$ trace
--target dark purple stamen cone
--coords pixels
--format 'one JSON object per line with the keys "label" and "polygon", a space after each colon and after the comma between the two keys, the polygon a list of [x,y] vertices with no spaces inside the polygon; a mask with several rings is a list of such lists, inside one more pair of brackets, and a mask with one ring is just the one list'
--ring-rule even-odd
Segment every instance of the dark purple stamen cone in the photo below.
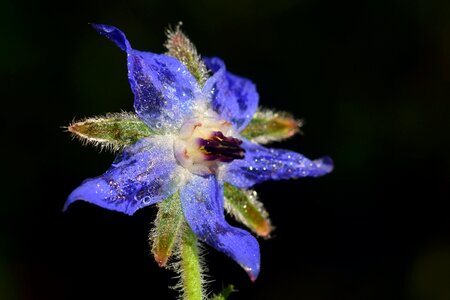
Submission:
{"label": "dark purple stamen cone", "polygon": [[214,131],[209,139],[205,139],[199,138],[198,140],[200,151],[205,154],[207,160],[211,161],[214,160],[218,160],[222,162],[230,162],[236,159],[243,159],[245,155],[245,150],[240,147],[242,141],[236,138],[232,137],[228,137],[224,136],[222,132],[218,131]]}

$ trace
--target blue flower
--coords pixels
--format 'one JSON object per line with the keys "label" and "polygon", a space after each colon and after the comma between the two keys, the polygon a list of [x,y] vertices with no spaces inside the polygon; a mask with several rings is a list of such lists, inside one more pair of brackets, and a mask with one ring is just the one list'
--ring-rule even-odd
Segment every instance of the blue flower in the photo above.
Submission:
{"label": "blue flower", "polygon": [[166,199],[175,192],[179,193],[184,216],[189,226],[199,239],[232,258],[245,269],[252,279],[256,279],[260,270],[260,254],[258,242],[248,231],[228,225],[224,217],[223,183],[246,189],[264,181],[286,179],[310,176],[315,177],[329,173],[333,167],[329,157],[312,161],[300,154],[290,151],[278,149],[269,149],[245,139],[240,133],[250,122],[257,109],[259,97],[254,84],[249,80],[229,73],[220,58],[205,58],[204,62],[210,71],[210,76],[201,87],[183,63],[171,56],[140,51],[133,49],[123,33],[115,27],[106,25],[92,25],[98,32],[111,40],[127,54],[128,76],[134,96],[134,107],[137,115],[155,134],[141,139],[123,149],[111,166],[103,175],[85,181],[69,195],[65,208],[78,199],[109,209],[132,215],[139,209]]}

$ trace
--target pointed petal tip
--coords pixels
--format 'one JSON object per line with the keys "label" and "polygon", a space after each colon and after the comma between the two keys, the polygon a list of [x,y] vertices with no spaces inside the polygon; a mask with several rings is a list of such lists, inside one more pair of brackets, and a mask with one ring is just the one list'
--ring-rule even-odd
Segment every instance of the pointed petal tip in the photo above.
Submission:
{"label": "pointed petal tip", "polygon": [[68,208],[71,203],[67,202],[66,202],[63,207],[61,211],[62,213],[66,212]]}
{"label": "pointed petal tip", "polygon": [[243,267],[244,269],[247,273],[249,277],[252,282],[255,282],[259,275],[259,266],[258,269],[254,269],[256,270],[247,267]]}
{"label": "pointed petal tip", "polygon": [[116,27],[111,25],[102,24],[90,23],[91,27],[95,29],[99,34],[104,36],[106,37],[115,43],[120,49],[124,51],[128,51],[129,48],[130,50],[130,45],[124,33]]}
{"label": "pointed petal tip", "polygon": [[324,172],[320,175],[324,175],[330,173],[334,170],[334,163],[331,157],[327,156],[321,158],[313,161],[316,164],[317,168],[321,169]]}
{"label": "pointed petal tip", "polygon": [[111,25],[102,24],[92,23],[88,23],[89,25],[99,33],[101,34],[105,34],[113,32],[114,30],[118,30],[117,28]]}
{"label": "pointed petal tip", "polygon": [[[106,209],[120,212],[130,216],[131,216],[140,208],[135,208],[127,207],[126,209],[122,209],[112,206],[105,205],[104,201],[97,199],[90,198],[89,195],[85,196],[79,194],[83,192],[84,184],[84,183],[88,183],[93,180],[87,179],[82,185],[77,188],[69,195],[63,208],[62,211],[65,212],[71,204],[77,201],[82,201],[99,206]],[[95,190],[93,187],[92,189],[95,194]],[[86,190],[90,190],[89,188]]]}
{"label": "pointed petal tip", "polygon": [[62,212],[66,212],[68,208],[71,204],[77,200],[73,195],[73,191],[68,197],[62,209]]}
{"label": "pointed petal tip", "polygon": [[256,259],[256,260],[251,263],[251,267],[249,264],[245,265],[244,264],[240,264],[241,267],[245,270],[249,277],[252,282],[255,282],[259,275],[260,271],[260,260],[259,251],[257,255],[255,255]]}

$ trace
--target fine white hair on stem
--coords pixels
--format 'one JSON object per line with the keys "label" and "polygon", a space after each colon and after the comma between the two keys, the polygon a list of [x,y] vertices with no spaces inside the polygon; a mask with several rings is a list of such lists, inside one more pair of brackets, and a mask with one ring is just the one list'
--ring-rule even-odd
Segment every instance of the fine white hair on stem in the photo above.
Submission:
{"label": "fine white hair on stem", "polygon": [[[174,260],[168,265],[169,269],[173,270],[176,274],[173,278],[177,280],[177,283],[170,287],[179,292],[180,296],[177,298],[184,300],[189,300],[186,295],[186,289],[185,291],[186,281],[186,275],[183,266],[182,250],[183,244],[182,239],[179,239],[179,243],[177,243],[176,248],[174,252]],[[201,297],[203,299],[208,299],[208,293],[204,291],[206,291],[208,284],[212,282],[212,280],[206,273],[208,270],[207,266],[205,262],[205,251],[203,243],[202,245],[196,238],[196,245],[198,253],[197,260],[199,266],[200,274]],[[185,230],[190,230],[187,224],[185,224]]]}

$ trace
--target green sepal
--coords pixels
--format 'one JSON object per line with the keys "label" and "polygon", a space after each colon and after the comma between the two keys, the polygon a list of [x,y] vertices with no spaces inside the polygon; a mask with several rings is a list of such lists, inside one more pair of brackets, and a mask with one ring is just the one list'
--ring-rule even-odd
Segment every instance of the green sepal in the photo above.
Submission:
{"label": "green sepal", "polygon": [[182,226],[184,218],[180,200],[179,192],[175,192],[172,196],[158,204],[158,211],[150,237],[150,241],[152,242],[152,252],[156,261],[160,267],[165,267],[168,261],[172,255],[182,232]]}
{"label": "green sepal", "polygon": [[183,300],[201,300],[205,298],[203,289],[204,281],[202,269],[203,269],[198,243],[198,239],[188,225],[185,224],[180,244],[179,254],[180,258],[179,266],[180,268],[180,287],[183,293]]}
{"label": "green sepal", "polygon": [[241,133],[241,135],[255,143],[264,144],[276,141],[281,141],[293,136],[300,131],[300,129],[302,122],[295,119],[287,113],[283,112],[273,112],[269,110],[262,110],[255,113],[251,121]]}
{"label": "green sepal", "polygon": [[264,237],[268,237],[273,229],[267,212],[264,208],[262,203],[257,200],[257,193],[252,190],[243,190],[235,187],[229,184],[224,183],[225,210],[258,235]]}
{"label": "green sepal", "polygon": [[182,24],[181,23],[174,29],[167,29],[167,39],[164,45],[168,50],[166,54],[170,56],[174,57],[181,61],[187,68],[197,81],[202,87],[208,77],[208,71],[205,65],[197,51],[194,45],[188,38],[181,30],[180,28]]}
{"label": "green sepal", "polygon": [[211,299],[212,300],[227,300],[230,294],[236,291],[234,288],[234,286],[230,284],[226,287],[218,294],[214,295]]}
{"label": "green sepal", "polygon": [[118,151],[126,146],[134,143],[143,138],[155,133],[133,113],[115,113],[102,116],[90,118],[73,123],[67,127],[68,131],[72,133],[76,137],[80,139],[83,143],[98,146],[102,149],[107,149],[113,151]]}

